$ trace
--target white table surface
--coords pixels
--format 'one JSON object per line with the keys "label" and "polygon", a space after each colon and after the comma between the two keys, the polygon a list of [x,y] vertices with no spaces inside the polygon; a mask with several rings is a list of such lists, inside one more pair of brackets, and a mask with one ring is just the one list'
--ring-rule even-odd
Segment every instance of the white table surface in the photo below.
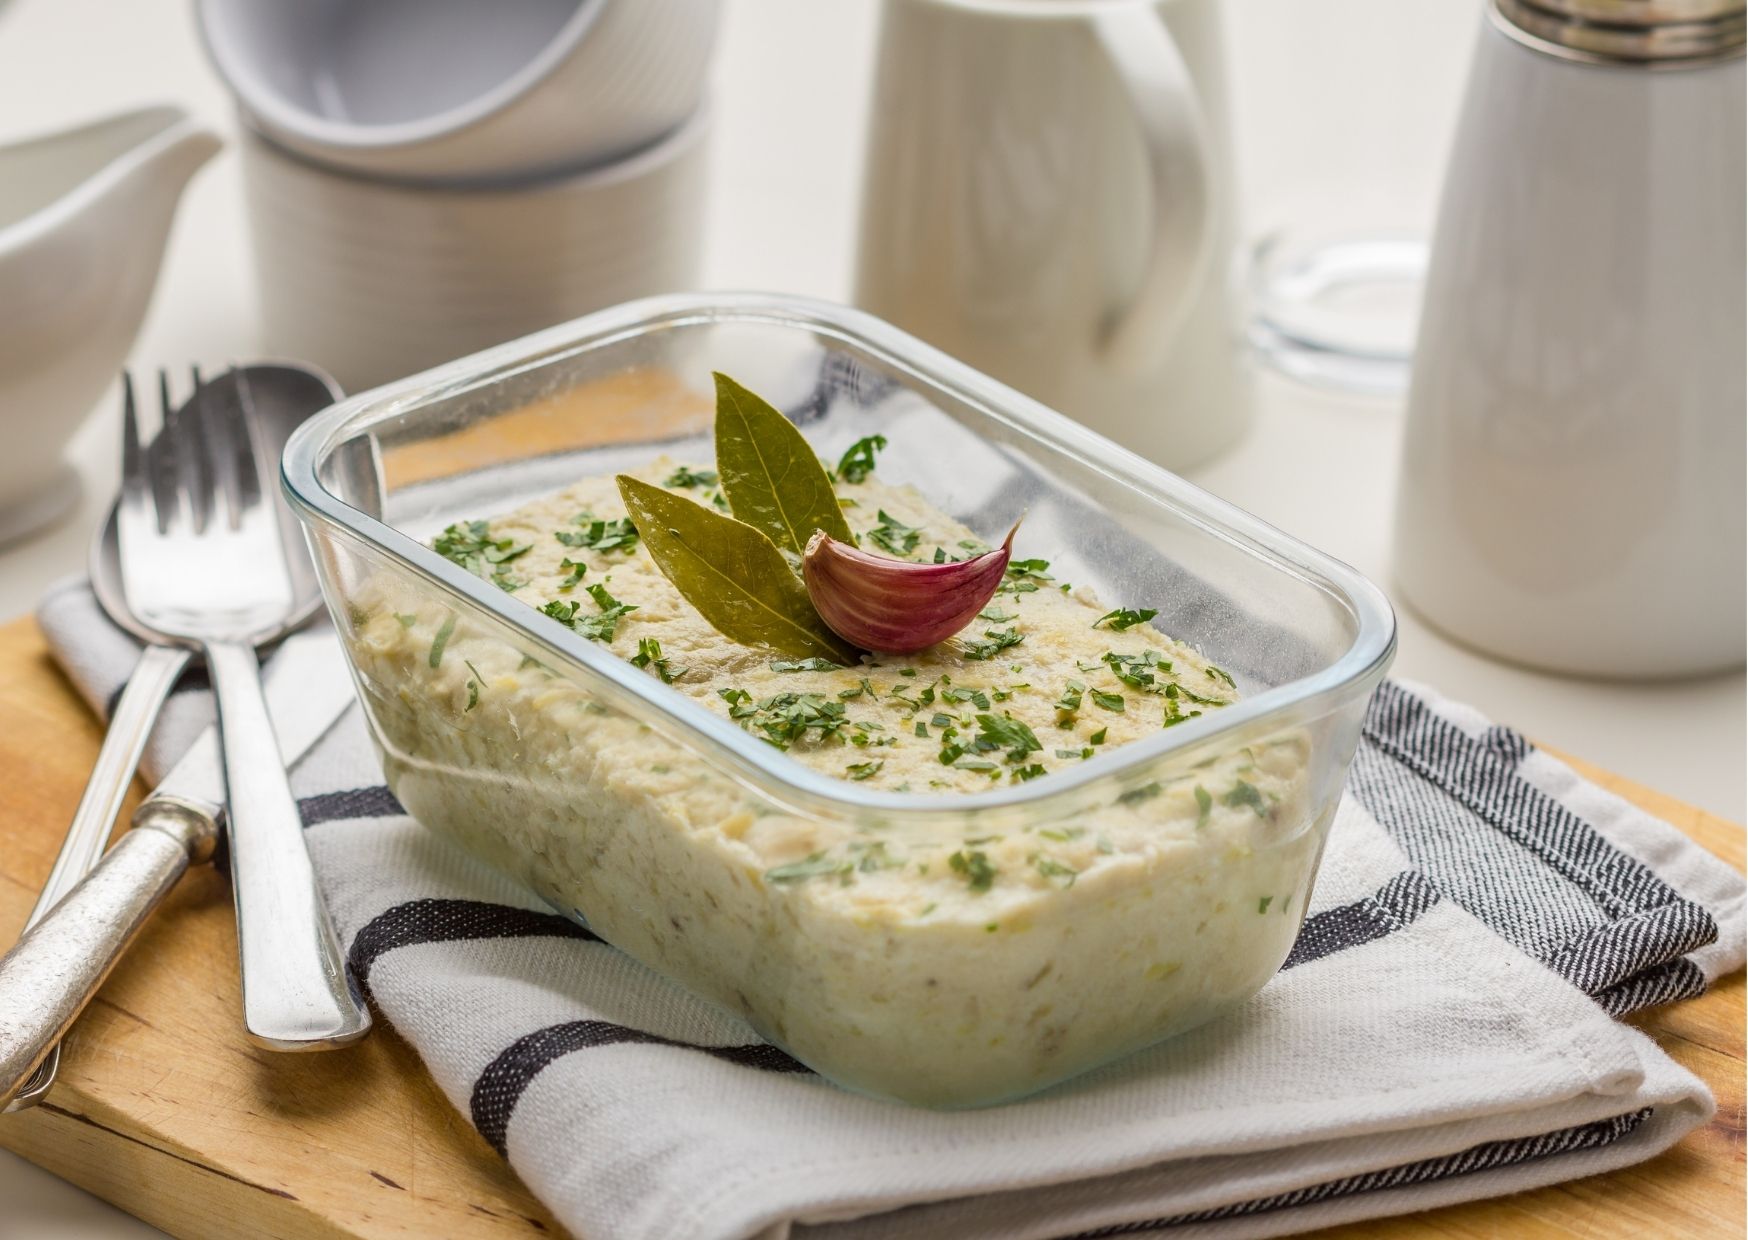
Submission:
{"label": "white table surface", "polygon": [[[1427,230],[1445,149],[1479,15],[1475,0],[1231,0],[1228,7],[1239,161],[1252,233],[1272,227]],[[847,300],[875,9],[874,0],[730,0],[716,75],[717,127],[705,285],[790,291]],[[1454,645],[1403,609],[1396,674],[1432,683],[1528,733],[1734,820],[1744,818],[1744,680],[1741,673],[1680,683],[1628,684],[1554,678],[1503,664]],[[234,127],[227,98],[200,54],[187,5],[166,0],[0,0],[0,141],[152,100],[176,100],[226,132]],[[1256,430],[1237,451],[1194,474],[1194,480],[1356,566],[1389,588],[1389,527],[1401,408],[1393,401],[1362,401],[1309,390],[1265,375]],[[259,337],[235,160],[223,155],[196,178],[177,217],[155,302],[131,356],[133,368],[217,366],[270,351]],[[80,568],[90,532],[115,483],[118,410],[111,392],[77,435],[71,454],[87,488],[79,508],[56,529],[0,553],[0,617],[29,610],[48,581]],[[3,1152],[0,1156],[0,1234],[41,1240],[161,1234]]]}

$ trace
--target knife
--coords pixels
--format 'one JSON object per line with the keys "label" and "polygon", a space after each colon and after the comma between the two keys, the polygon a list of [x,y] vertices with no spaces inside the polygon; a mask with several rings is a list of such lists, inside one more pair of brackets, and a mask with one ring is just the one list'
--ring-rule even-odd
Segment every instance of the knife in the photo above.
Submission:
{"label": "knife", "polygon": [[[207,728],[135,812],[129,829],[84,879],[0,959],[0,1111],[14,1111],[34,1105],[47,1093],[60,1041],[157,906],[191,864],[209,859],[217,846],[225,796],[225,778],[216,725]],[[283,761],[289,768],[325,734],[354,699],[351,678],[332,633],[296,633],[284,641],[265,673],[266,697]]]}

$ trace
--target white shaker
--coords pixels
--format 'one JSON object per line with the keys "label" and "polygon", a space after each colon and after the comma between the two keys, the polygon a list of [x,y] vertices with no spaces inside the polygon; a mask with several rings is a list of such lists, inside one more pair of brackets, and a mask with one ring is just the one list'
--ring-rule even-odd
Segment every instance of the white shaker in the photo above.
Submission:
{"label": "white shaker", "polygon": [[864,183],[856,298],[860,305],[1157,462],[1181,470],[1232,444],[1249,423],[1248,366],[1230,285],[1235,226],[1218,0],[884,0]]}
{"label": "white shaker", "polygon": [[1416,350],[1397,506],[1395,572],[1409,604],[1452,637],[1502,658],[1562,673],[1640,678],[1701,674],[1744,663],[1744,32],[1742,0],[1491,0],[1444,189]]}

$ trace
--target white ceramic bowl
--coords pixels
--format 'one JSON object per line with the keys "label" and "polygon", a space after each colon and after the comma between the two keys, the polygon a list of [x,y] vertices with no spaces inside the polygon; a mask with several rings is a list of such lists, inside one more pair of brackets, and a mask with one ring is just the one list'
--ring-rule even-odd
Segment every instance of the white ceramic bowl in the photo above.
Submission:
{"label": "white ceramic bowl", "polygon": [[349,391],[357,391],[624,300],[692,287],[698,278],[710,116],[707,107],[662,141],[619,162],[578,175],[507,188],[413,188],[320,169],[250,133],[242,139],[242,164],[268,351],[320,364]]}
{"label": "white ceramic bowl", "polygon": [[720,0],[332,0],[196,0],[196,15],[208,53],[255,129],[318,163],[394,180],[448,182],[538,176],[606,163],[642,148],[680,126],[701,105]]}

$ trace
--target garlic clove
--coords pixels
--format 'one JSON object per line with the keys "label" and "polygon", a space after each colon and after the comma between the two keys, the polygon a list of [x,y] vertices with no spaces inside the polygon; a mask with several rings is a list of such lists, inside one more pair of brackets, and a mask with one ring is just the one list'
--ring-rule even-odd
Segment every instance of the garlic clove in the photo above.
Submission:
{"label": "garlic clove", "polygon": [[988,603],[1002,582],[1010,558],[1017,522],[1000,547],[961,562],[917,563],[875,555],[818,532],[809,540],[803,558],[803,577],[808,593],[823,623],[840,637],[864,649],[899,654],[914,652],[948,639],[969,624]]}

